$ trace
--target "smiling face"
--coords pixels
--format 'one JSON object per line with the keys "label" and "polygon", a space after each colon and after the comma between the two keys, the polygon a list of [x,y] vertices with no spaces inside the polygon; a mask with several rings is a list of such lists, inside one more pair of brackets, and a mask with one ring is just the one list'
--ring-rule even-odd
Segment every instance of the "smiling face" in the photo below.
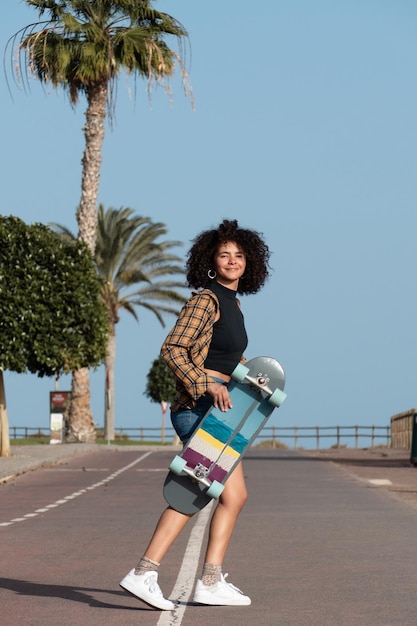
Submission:
{"label": "smiling face", "polygon": [[214,268],[217,274],[216,281],[228,288],[237,291],[239,280],[245,272],[246,264],[246,258],[242,248],[232,241],[220,244],[214,258]]}

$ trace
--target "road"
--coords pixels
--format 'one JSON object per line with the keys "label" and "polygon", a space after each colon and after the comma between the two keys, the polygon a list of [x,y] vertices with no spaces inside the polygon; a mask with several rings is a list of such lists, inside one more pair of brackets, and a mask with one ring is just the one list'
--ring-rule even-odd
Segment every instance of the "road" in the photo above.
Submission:
{"label": "road", "polygon": [[72,625],[208,626],[214,624],[273,626],[416,626],[417,554],[414,541],[417,522],[417,509],[355,479],[328,463],[289,451],[253,449],[243,463],[250,496],[236,529],[224,567],[232,582],[253,598],[251,607],[205,607],[192,604],[192,585],[195,575],[199,576],[210,510],[195,517],[169,552],[161,566],[160,583],[167,597],[181,600],[174,612],[156,612],[122,591],[117,583],[138,561],[164,504],[160,487],[173,452],[105,449],[70,459],[62,464],[25,474],[0,486],[0,600],[1,622],[7,626]]}

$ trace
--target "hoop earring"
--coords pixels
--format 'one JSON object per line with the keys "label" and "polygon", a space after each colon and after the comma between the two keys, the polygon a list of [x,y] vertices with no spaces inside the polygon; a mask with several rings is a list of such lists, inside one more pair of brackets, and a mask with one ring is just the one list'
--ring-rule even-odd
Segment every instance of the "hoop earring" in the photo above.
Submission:
{"label": "hoop earring", "polygon": [[208,277],[212,280],[216,278],[217,274],[215,270],[211,270],[210,268],[207,273]]}

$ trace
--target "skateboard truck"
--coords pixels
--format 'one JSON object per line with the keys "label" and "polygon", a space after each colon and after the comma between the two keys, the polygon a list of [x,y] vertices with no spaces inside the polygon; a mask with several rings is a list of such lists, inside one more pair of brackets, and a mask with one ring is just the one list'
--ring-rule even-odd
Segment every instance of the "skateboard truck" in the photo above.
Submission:
{"label": "skateboard truck", "polygon": [[210,481],[206,476],[211,470],[200,463],[194,468],[188,467],[184,459],[177,455],[171,463],[169,467],[170,471],[179,476],[183,474],[187,475],[195,482],[197,482],[207,487],[207,495],[211,498],[218,499],[223,491],[224,485],[216,480]]}
{"label": "skateboard truck", "polygon": [[201,479],[206,477],[209,472],[209,468],[205,467],[203,464],[199,463],[200,464],[197,464],[193,471],[196,478],[200,480]]}
{"label": "skateboard truck", "polygon": [[193,480],[197,481],[207,487],[211,487],[212,482],[206,477],[210,470],[200,463],[193,468],[188,467],[186,461],[177,455],[170,464],[169,469],[174,473],[178,475],[185,474],[189,476]]}
{"label": "skateboard truck", "polygon": [[246,379],[251,385],[259,390],[264,392],[268,394],[268,395],[272,395],[273,392],[268,385],[270,378],[266,375],[260,372],[254,377],[247,375]]}
{"label": "skateboard truck", "polygon": [[250,369],[240,362],[232,373],[232,378],[241,383],[247,382],[251,386],[261,393],[264,393],[268,400],[268,402],[275,406],[280,406],[287,396],[280,388],[272,389],[269,386],[270,378],[264,373],[260,372],[255,376],[250,375]]}
{"label": "skateboard truck", "polygon": [[187,474],[193,479],[206,486],[206,487],[210,487],[212,483],[206,476],[209,470],[204,466],[199,464],[194,468],[192,469],[187,466],[184,467],[182,471]]}

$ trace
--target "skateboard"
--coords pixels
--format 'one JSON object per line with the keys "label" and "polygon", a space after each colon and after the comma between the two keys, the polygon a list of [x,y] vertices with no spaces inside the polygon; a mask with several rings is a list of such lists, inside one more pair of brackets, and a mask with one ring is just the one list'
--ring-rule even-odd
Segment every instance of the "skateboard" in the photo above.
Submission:
{"label": "skateboard", "polygon": [[165,481],[163,491],[165,499],[172,508],[186,514],[194,514],[206,506],[213,498],[218,499],[223,491],[225,482],[264,426],[275,407],[279,407],[287,397],[284,391],[285,375],[282,365],[277,361],[269,357],[256,357],[243,364],[238,364],[232,374],[232,379],[228,387],[233,407],[225,412],[213,407],[208,411],[180,455],[175,456],[169,467],[169,472]]}

